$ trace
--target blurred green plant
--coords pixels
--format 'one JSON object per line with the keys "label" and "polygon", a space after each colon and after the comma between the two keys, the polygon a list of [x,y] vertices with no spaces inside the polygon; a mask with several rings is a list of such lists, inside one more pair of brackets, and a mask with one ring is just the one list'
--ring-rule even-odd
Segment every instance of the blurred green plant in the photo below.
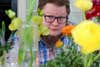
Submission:
{"label": "blurred green plant", "polygon": [[28,1],[29,3],[27,11],[29,11],[27,13],[26,20],[24,23],[23,21],[21,25],[19,22],[21,20],[15,20],[15,21],[13,20],[17,18],[15,18],[11,21],[14,22],[18,22],[15,24],[12,23],[11,26],[8,26],[13,30],[15,28],[14,24],[15,25],[19,24],[17,25],[19,26],[15,26],[17,27],[19,27],[17,31],[17,33],[19,37],[19,44],[18,57],[18,61],[19,67],[21,67],[23,63],[27,59],[26,54],[27,56],[27,50],[29,53],[29,59],[27,60],[30,60],[26,63],[29,63],[29,67],[33,67],[32,66],[34,62],[35,56],[34,50],[36,49],[37,50],[39,49],[33,46],[36,45],[38,46],[38,42],[37,39],[38,41],[38,36],[36,35],[40,35],[42,30],[39,29],[44,28],[45,30],[44,26],[40,25],[42,24],[42,16],[41,18],[39,14],[39,16],[34,14],[37,14],[38,10],[37,11],[38,4],[38,0],[30,0]]}
{"label": "blurred green plant", "polygon": [[[13,40],[13,36],[16,29],[15,28],[12,32],[11,30],[11,33],[7,41],[5,39],[6,32],[5,34],[6,30],[5,25],[6,24],[3,20],[1,23],[0,34],[0,64],[5,64],[6,54],[9,53],[9,52],[12,48],[13,42],[14,44]],[[9,16],[7,17],[13,18],[11,17],[15,16],[15,13],[11,10],[6,10],[5,13]]]}
{"label": "blurred green plant", "polygon": [[43,25],[43,13],[41,9],[40,11],[39,7],[37,11],[38,15],[36,16],[32,16],[32,22],[36,24],[38,27],[38,33],[39,37],[41,35],[48,35],[49,33],[49,31],[47,27]]}
{"label": "blurred green plant", "polygon": [[83,63],[82,65],[83,61],[82,60],[82,56],[77,50],[77,45],[72,44],[74,45],[70,48],[66,47],[62,47],[62,52],[56,55],[55,59],[53,60],[48,61],[46,65],[48,67],[83,67]]}
{"label": "blurred green plant", "polygon": [[4,51],[8,52],[10,50],[8,49],[12,49],[11,48],[10,42],[7,41],[6,43],[5,38],[5,24],[6,23],[2,22],[2,26],[0,30],[0,58],[2,56]]}
{"label": "blurred green plant", "polygon": [[[37,8],[38,1],[36,0],[31,0],[28,2],[32,5],[29,5],[27,17],[26,15],[26,21],[25,22],[21,22],[23,21],[19,18],[13,15],[15,14],[11,11],[5,12],[8,14],[9,14],[12,20],[10,26],[9,24],[9,29],[12,31],[16,29],[17,29],[16,34],[18,35],[19,39],[19,44],[18,57],[18,61],[19,67],[21,67],[24,61],[25,63],[27,58],[26,56],[27,54],[27,49],[29,53],[28,56],[31,58],[29,58],[27,63],[29,63],[29,67],[33,67],[32,66],[34,62],[35,56],[34,50],[33,52],[34,48],[33,49],[34,45],[37,45],[38,46],[37,38],[38,40],[38,38],[41,34],[46,35],[48,34],[48,29],[42,24],[43,18],[42,19],[42,14],[41,10],[37,9],[39,10],[35,10],[33,9]],[[34,11],[32,10],[37,11],[36,13],[32,12]],[[38,15],[33,15],[37,13],[38,11]],[[10,12],[13,14],[8,13]]]}
{"label": "blurred green plant", "polygon": [[[85,67],[84,64],[86,58],[88,59],[86,60],[87,62],[85,63],[92,62],[94,63],[90,65],[90,67],[99,67],[100,59],[100,58],[94,58],[97,54],[98,56],[99,51],[97,51],[93,53],[86,56],[79,51],[78,52],[78,47],[74,42],[71,47],[72,48],[64,47],[60,47],[62,48],[62,52],[56,55],[55,59],[51,60],[46,63],[46,67]],[[91,61],[90,58],[93,60],[95,61]],[[90,57],[90,55],[91,55],[91,56]],[[88,67],[89,67],[89,66],[88,66]]]}

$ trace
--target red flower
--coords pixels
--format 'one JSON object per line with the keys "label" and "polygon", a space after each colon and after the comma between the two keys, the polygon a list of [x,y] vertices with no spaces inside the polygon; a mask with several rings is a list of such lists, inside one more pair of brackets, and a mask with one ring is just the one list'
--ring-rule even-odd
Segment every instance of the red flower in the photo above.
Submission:
{"label": "red flower", "polygon": [[100,0],[93,0],[92,3],[93,1],[93,6],[91,10],[90,8],[90,10],[86,12],[86,19],[91,19],[96,16],[100,17]]}
{"label": "red flower", "polygon": [[94,6],[95,5],[99,5],[100,7],[100,0],[92,0]]}

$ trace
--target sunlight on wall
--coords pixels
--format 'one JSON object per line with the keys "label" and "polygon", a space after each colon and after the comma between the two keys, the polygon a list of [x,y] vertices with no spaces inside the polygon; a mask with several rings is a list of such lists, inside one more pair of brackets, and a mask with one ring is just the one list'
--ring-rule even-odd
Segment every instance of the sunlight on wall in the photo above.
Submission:
{"label": "sunlight on wall", "polygon": [[82,14],[80,10],[76,8],[73,4],[75,0],[70,0],[70,4],[71,12],[69,17],[69,21],[73,23],[71,24],[76,24],[80,22],[82,19]]}

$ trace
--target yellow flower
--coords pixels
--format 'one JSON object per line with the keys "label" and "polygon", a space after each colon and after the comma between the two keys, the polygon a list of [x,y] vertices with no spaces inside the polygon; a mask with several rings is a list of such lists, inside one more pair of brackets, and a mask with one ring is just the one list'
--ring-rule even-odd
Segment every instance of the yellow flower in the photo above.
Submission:
{"label": "yellow flower", "polygon": [[39,35],[42,35],[40,34],[44,35],[48,35],[49,33],[49,29],[45,26],[42,24],[39,26],[39,30],[37,31],[39,31]]}
{"label": "yellow flower", "polygon": [[97,50],[100,50],[100,25],[97,24],[92,21],[88,20],[84,20],[86,21],[79,22],[81,23],[75,27],[72,31],[72,37],[73,37],[75,42],[81,47],[81,51],[85,54],[91,53]]}
{"label": "yellow flower", "polygon": [[49,33],[49,31],[47,27],[42,24],[43,20],[44,19],[40,16],[33,16],[32,18],[32,22],[33,22],[38,25],[38,26],[39,31],[38,29],[39,35],[43,34],[41,35],[48,35]]}
{"label": "yellow flower", "polygon": [[9,26],[9,29],[12,31],[17,30],[21,24],[21,22],[22,22],[20,18],[14,18]]}
{"label": "yellow flower", "polygon": [[32,22],[37,23],[35,24],[40,25],[42,23],[43,19],[41,16],[33,16],[32,18]]}
{"label": "yellow flower", "polygon": [[77,8],[83,11],[86,11],[92,8],[92,4],[93,5],[91,0],[76,0],[74,4]]}
{"label": "yellow flower", "polygon": [[10,18],[14,18],[16,15],[16,13],[10,9],[6,11],[6,13],[9,17]]}

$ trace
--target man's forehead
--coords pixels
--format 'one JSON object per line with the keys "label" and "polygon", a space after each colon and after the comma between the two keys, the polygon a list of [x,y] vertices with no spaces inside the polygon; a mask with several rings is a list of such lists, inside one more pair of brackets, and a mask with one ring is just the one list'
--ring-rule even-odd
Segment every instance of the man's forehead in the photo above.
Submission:
{"label": "man's forehead", "polygon": [[66,7],[62,6],[61,7],[53,5],[54,4],[48,4],[44,7],[43,12],[44,13],[53,14],[58,15],[62,15],[65,14],[63,15],[67,14]]}

